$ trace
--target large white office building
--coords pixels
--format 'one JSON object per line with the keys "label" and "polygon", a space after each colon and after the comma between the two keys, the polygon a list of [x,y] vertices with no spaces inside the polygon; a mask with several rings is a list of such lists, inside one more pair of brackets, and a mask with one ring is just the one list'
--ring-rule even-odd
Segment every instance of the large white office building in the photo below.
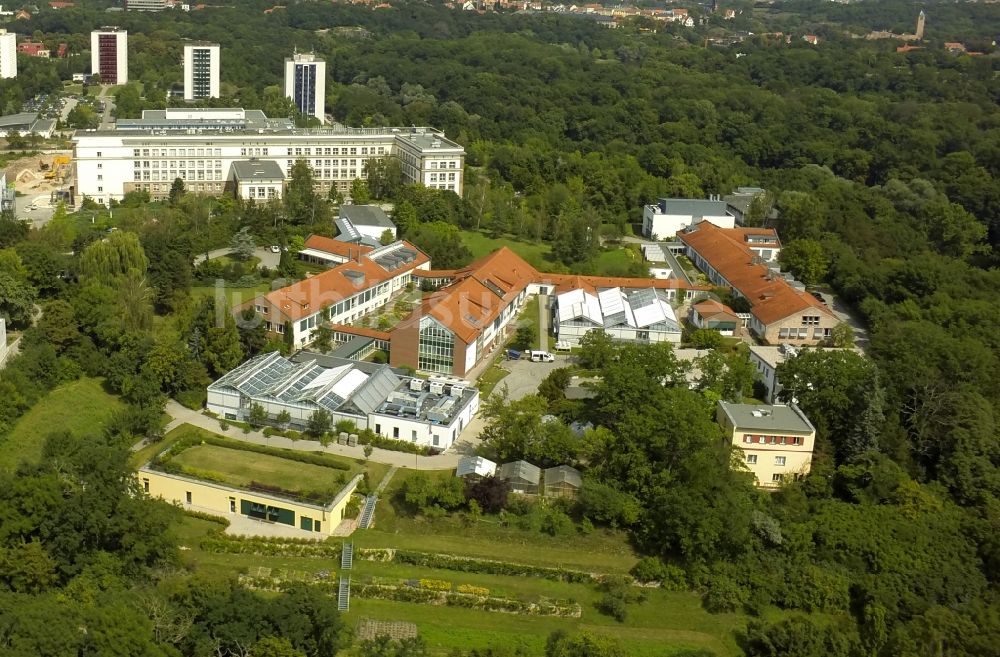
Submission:
{"label": "large white office building", "polygon": [[17,77],[17,61],[16,34],[8,31],[4,29],[0,29],[0,78],[7,79]]}
{"label": "large white office building", "polygon": [[128,77],[127,31],[116,27],[105,27],[91,32],[91,74],[99,74],[102,85],[121,85],[127,83]]}
{"label": "large white office building", "polygon": [[316,117],[322,124],[325,120],[325,97],[326,63],[311,53],[296,53],[290,58],[286,58],[284,76],[285,96],[291,99],[303,115]]}
{"label": "large white office building", "polygon": [[103,204],[120,199],[131,190],[145,190],[154,198],[166,198],[173,180],[181,178],[189,192],[218,196],[234,186],[234,163],[265,160],[277,164],[287,181],[295,161],[304,160],[311,168],[321,194],[332,187],[346,192],[355,178],[363,178],[367,159],[394,156],[401,162],[404,181],[462,194],[464,149],[431,128],[348,128],[340,126],[297,130],[289,119],[268,119],[260,110],[172,108],[144,111],[142,119],[120,119],[113,130],[78,130],[74,137],[74,161],[78,200],[85,196]]}
{"label": "large white office building", "polygon": [[207,98],[218,98],[220,94],[220,44],[204,42],[193,42],[184,44],[183,55],[184,83],[184,99],[189,101]]}

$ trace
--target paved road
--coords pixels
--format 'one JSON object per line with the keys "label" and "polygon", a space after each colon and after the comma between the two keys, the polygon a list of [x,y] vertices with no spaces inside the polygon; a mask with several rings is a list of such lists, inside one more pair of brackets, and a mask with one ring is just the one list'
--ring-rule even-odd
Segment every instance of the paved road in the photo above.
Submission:
{"label": "paved road", "polygon": [[61,113],[60,118],[64,123],[68,120],[68,116],[71,111],[75,108],[79,101],[76,97],[66,97],[66,102],[65,106],[61,109]]}
{"label": "paved road", "polygon": [[[320,451],[356,459],[365,459],[362,445],[353,447],[331,444],[324,447],[320,442],[311,440],[293,440],[279,436],[265,436],[261,431],[251,431],[245,434],[240,427],[231,427],[228,431],[222,432],[218,420],[182,406],[174,401],[169,399],[165,411],[174,419],[166,426],[165,431],[169,431],[182,424],[187,423],[234,439],[257,444],[303,451]],[[478,436],[484,424],[477,416],[466,428],[460,440],[448,451],[434,456],[423,456],[376,448],[368,460],[391,465],[396,467],[425,470],[447,470],[454,469],[463,455],[473,453],[478,443]]]}
{"label": "paved road", "polygon": [[[254,256],[260,260],[258,267],[266,267],[273,270],[278,268],[280,260],[280,253],[274,253],[267,247],[259,247],[254,250]],[[222,248],[208,252],[208,259],[229,255],[232,249],[228,248]],[[201,254],[194,257],[194,265],[196,266],[205,260],[205,254]]]}
{"label": "paved road", "polygon": [[112,112],[115,106],[114,97],[109,93],[112,88],[112,85],[102,85],[98,96],[99,100],[105,102],[105,109],[102,116],[100,129],[113,129],[115,120],[112,116]]}
{"label": "paved road", "polygon": [[528,360],[508,361],[503,361],[499,364],[511,373],[501,381],[498,387],[506,386],[509,399],[514,400],[536,393],[539,383],[552,371],[558,368],[567,367],[570,363],[569,356],[563,355],[555,355],[555,361],[550,363],[532,362]]}
{"label": "paved road", "polygon": [[549,299],[548,295],[538,294],[539,323],[539,349],[543,351],[548,351],[549,325],[550,312],[549,305]]}
{"label": "paved road", "polygon": [[841,321],[846,323],[852,327],[854,333],[855,345],[863,354],[866,353],[869,343],[869,334],[866,326],[856,314],[854,310],[847,305],[844,301],[832,293],[831,289],[823,287],[817,290],[822,296],[824,301],[836,317]]}

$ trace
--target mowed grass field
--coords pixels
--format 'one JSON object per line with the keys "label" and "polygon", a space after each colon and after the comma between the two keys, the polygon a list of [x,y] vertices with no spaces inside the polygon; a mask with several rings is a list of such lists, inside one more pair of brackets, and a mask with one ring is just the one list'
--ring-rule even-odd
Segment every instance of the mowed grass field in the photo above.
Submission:
{"label": "mowed grass field", "polygon": [[101,380],[92,378],[82,378],[55,389],[42,399],[19,420],[8,435],[0,438],[0,469],[14,470],[22,461],[36,461],[40,458],[46,436],[52,432],[69,431],[78,434],[103,431],[114,412],[125,406],[118,398],[103,389]]}
{"label": "mowed grass field", "polygon": [[230,486],[245,487],[253,482],[282,487],[286,490],[300,492],[339,487],[339,482],[352,474],[347,471],[284,459],[273,456],[212,445],[197,445],[187,449],[173,457],[172,462],[197,470],[210,472],[220,475]]}
{"label": "mowed grass field", "polygon": [[[380,581],[432,579],[489,588],[492,595],[532,602],[544,599],[571,601],[581,605],[581,618],[561,618],[514,615],[447,606],[353,598],[345,622],[353,628],[362,618],[415,622],[432,655],[443,657],[455,649],[485,648],[489,646],[522,647],[527,655],[542,655],[548,635],[555,630],[584,631],[613,637],[621,643],[630,657],[665,657],[684,650],[705,649],[720,657],[740,655],[734,636],[746,626],[746,617],[736,614],[710,614],[703,609],[698,594],[647,589],[643,601],[628,605],[627,617],[622,624],[599,612],[596,606],[602,594],[594,584],[575,584],[532,577],[491,575],[356,559],[349,576],[356,585],[377,577]],[[436,523],[425,533],[412,533],[398,525],[396,532],[360,531],[351,536],[356,547],[379,545],[542,564],[598,572],[623,572],[634,559],[614,555],[614,549],[595,554],[593,547],[617,543],[619,550],[631,553],[621,534],[610,533],[587,537],[590,546],[563,538],[564,547],[556,541],[536,540],[544,537],[514,529],[505,536],[482,537],[467,527],[464,538]],[[183,520],[177,532],[184,549],[182,557],[197,574],[215,578],[231,577],[240,572],[254,572],[260,567],[311,574],[327,569],[334,576],[340,576],[339,559],[206,553],[199,548],[200,538],[218,526],[189,516]]]}

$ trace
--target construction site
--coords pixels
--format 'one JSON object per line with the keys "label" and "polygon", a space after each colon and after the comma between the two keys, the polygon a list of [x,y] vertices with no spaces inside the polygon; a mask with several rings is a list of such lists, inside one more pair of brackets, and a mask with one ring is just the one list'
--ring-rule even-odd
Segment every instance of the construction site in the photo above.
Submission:
{"label": "construction site", "polygon": [[13,185],[18,196],[18,209],[33,208],[53,208],[61,201],[65,201],[68,205],[73,206],[72,183],[72,152],[68,150],[40,153],[23,157],[7,162],[5,169],[8,185]]}

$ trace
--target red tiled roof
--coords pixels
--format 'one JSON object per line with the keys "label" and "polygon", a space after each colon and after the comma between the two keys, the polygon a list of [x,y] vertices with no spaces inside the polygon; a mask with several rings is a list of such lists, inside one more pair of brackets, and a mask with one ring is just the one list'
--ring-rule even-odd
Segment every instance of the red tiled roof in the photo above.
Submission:
{"label": "red tiled roof", "polygon": [[333,331],[351,334],[363,337],[368,337],[380,340],[389,341],[391,337],[390,333],[376,329],[340,324],[328,324]]}
{"label": "red tiled roof", "polygon": [[457,274],[459,270],[435,270],[421,270],[413,272],[415,277],[430,278],[454,278]]}
{"label": "red tiled roof", "polygon": [[724,316],[731,319],[739,319],[735,312],[728,306],[720,302],[713,300],[706,300],[693,305],[692,309],[705,320],[709,320],[719,316]]}
{"label": "red tiled roof", "polygon": [[305,241],[305,247],[343,257],[350,258],[371,252],[373,248],[368,246],[342,241],[320,235],[312,234]]}
{"label": "red tiled roof", "polygon": [[17,45],[17,51],[21,53],[36,56],[39,52],[47,50],[47,47],[42,43],[28,42],[24,42]]}
{"label": "red tiled roof", "polygon": [[[429,258],[408,242],[402,242],[406,246],[415,250],[418,254],[415,260],[397,269],[389,271],[367,257],[344,263],[319,274],[259,297],[244,305],[261,305],[263,300],[280,315],[293,322],[313,314],[323,307],[335,304],[377,284],[390,280],[407,271],[429,262]],[[348,272],[359,274],[362,276],[349,276]]]}
{"label": "red tiled roof", "polygon": [[751,314],[766,326],[807,309],[815,310],[829,315],[830,311],[810,294],[793,289],[783,277],[774,274],[766,264],[753,264],[754,254],[743,238],[747,229],[722,229],[709,222],[700,222],[695,229],[680,233],[678,238],[697,252],[737,290],[751,302]]}
{"label": "red tiled roof", "polygon": [[475,340],[481,330],[494,320],[507,305],[531,283],[539,277],[538,271],[505,246],[496,251],[455,272],[453,282],[424,298],[421,305],[404,322],[418,321],[421,316],[431,316],[447,327],[467,344]]}

